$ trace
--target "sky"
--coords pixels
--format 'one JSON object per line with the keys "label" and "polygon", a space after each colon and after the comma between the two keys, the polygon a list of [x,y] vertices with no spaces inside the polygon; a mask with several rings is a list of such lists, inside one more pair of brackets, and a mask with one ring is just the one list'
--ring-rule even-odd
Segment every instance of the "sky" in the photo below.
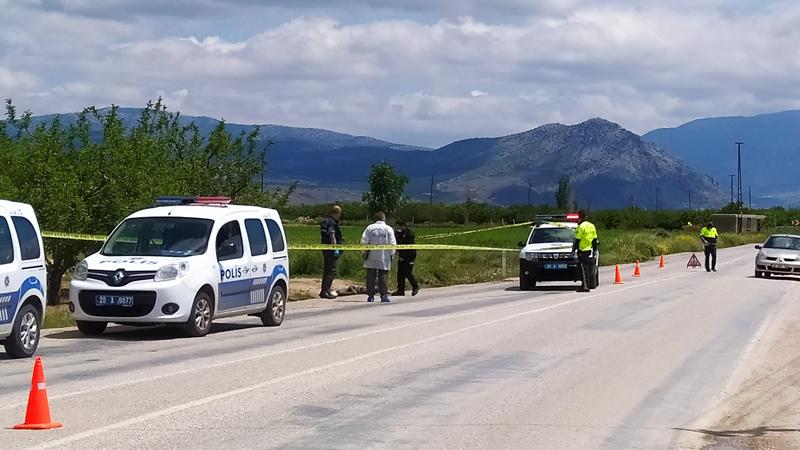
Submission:
{"label": "sky", "polygon": [[800,2],[767,0],[336,0],[102,0],[0,0],[0,96],[35,114],[74,112],[89,106],[143,106],[148,100],[163,96],[170,109],[242,123],[263,123],[322,128],[409,144],[437,147],[458,139],[509,134],[553,122],[570,124],[601,116],[640,134],[702,117],[748,115],[800,108]]}

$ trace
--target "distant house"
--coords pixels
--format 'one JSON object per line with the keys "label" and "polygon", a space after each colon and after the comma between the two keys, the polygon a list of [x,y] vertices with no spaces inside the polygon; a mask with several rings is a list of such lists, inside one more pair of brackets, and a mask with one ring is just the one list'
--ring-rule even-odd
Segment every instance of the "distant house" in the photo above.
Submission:
{"label": "distant house", "polygon": [[766,216],[762,215],[744,214],[714,214],[711,217],[715,227],[721,232],[730,233],[753,232],[757,232],[762,230]]}

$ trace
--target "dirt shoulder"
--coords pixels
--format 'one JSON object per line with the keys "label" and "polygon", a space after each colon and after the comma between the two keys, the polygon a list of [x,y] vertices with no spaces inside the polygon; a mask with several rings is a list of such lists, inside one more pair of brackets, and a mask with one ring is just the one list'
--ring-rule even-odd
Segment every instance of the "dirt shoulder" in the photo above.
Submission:
{"label": "dirt shoulder", "polygon": [[713,410],[697,422],[697,426],[684,435],[679,448],[711,450],[754,449],[788,450],[800,448],[800,344],[800,301],[794,288],[786,299],[786,304],[765,326],[765,332],[745,356],[747,360],[741,371],[733,376],[728,385],[715,403]]}

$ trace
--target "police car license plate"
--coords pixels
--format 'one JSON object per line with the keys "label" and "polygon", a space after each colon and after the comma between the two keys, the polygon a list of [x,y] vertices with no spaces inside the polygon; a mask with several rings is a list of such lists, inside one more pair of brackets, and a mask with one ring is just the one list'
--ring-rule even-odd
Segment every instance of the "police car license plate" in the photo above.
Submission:
{"label": "police car license plate", "polygon": [[568,265],[565,263],[549,263],[544,265],[545,270],[563,270],[568,268]]}
{"label": "police car license plate", "polygon": [[134,300],[133,296],[126,296],[104,295],[98,295],[95,300],[96,306],[113,306],[132,307],[134,304]]}

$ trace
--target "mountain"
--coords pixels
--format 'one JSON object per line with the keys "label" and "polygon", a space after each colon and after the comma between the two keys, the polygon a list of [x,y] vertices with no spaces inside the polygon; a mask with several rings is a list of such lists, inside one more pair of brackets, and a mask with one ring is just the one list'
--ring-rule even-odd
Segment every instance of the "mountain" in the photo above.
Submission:
{"label": "mountain", "polygon": [[270,161],[272,174],[279,173],[282,178],[312,180],[321,187],[366,189],[365,177],[371,163],[385,160],[410,178],[409,194],[423,198],[430,190],[430,177],[434,177],[436,184],[435,194],[438,200],[463,201],[467,198],[501,204],[527,203],[529,188],[533,203],[552,203],[558,179],[562,176],[570,176],[579,205],[601,208],[621,207],[632,203],[641,207],[686,208],[691,200],[692,207],[718,206],[724,202],[724,197],[708,177],[699,175],[682,162],[616,124],[600,119],[593,119],[574,126],[550,124],[526,132],[498,138],[477,138],[458,141],[433,151],[398,152],[383,148],[359,148],[345,147],[333,152],[317,152],[313,160],[315,164],[287,154],[274,153]]}
{"label": "mountain", "polygon": [[726,117],[699,119],[674,128],[657,129],[644,135],[642,139],[656,144],[682,159],[692,166],[710,174],[729,196],[730,174],[737,174],[737,155],[735,142],[742,142],[742,181],[744,193],[744,202],[748,201],[747,186],[752,186],[754,206],[770,206],[775,205],[800,206],[800,184],[798,180],[800,173],[800,111],[787,111],[748,117]]}
{"label": "mountain", "polygon": [[[272,140],[267,162],[266,178],[270,184],[286,184],[300,180],[300,188],[294,201],[315,202],[355,199],[368,188],[367,177],[372,164],[385,161],[410,178],[407,194],[415,198],[428,198],[434,179],[434,200],[438,202],[462,202],[469,199],[500,204],[522,204],[530,200],[533,204],[553,203],[555,188],[560,177],[569,175],[578,205],[599,208],[623,207],[632,204],[646,208],[679,208],[717,206],[724,203],[724,196],[708,178],[698,174],[681,161],[667,154],[654,144],[645,142],[637,135],[603,119],[592,119],[576,125],[549,124],[521,133],[496,138],[475,138],[458,141],[435,150],[391,143],[368,137],[349,135],[326,130],[268,125],[261,125],[261,140]],[[219,122],[214,118],[182,116],[184,123],[194,122],[204,134],[210,132]],[[136,124],[140,109],[123,108],[118,111],[128,125]],[[227,123],[227,128],[230,133],[248,132],[256,126]],[[60,115],[63,122],[75,121],[77,114]],[[53,116],[34,117],[34,123],[52,120]]]}

